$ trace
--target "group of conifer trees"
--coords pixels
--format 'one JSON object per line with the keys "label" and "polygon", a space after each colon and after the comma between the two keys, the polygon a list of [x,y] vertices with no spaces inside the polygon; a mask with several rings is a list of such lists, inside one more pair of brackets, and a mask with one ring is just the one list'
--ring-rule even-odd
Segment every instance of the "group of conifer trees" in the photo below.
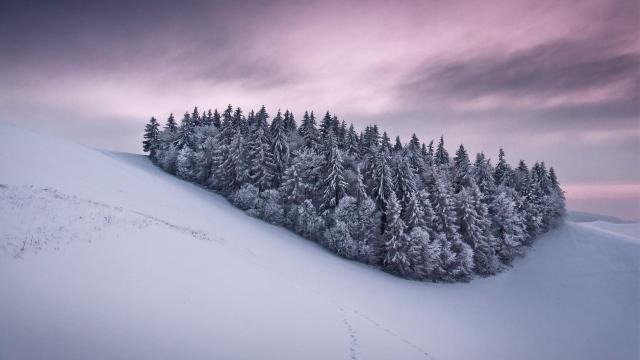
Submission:
{"label": "group of conifer trees", "polygon": [[240,108],[233,109],[230,104],[223,113],[207,111],[201,115],[196,107],[192,113],[185,113],[179,125],[171,114],[162,129],[154,117],[145,128],[143,148],[154,162],[168,172],[214,190],[251,215],[273,224],[284,226],[344,257],[376,265],[389,272],[406,278],[439,281],[468,281],[475,274],[486,276],[501,271],[526,249],[538,235],[545,232],[558,223],[565,213],[564,196],[553,168],[547,169],[544,162],[536,163],[529,169],[523,160],[514,169],[507,162],[501,149],[495,165],[481,152],[472,161],[462,144],[451,158],[441,137],[437,145],[421,143],[415,133],[407,144],[397,137],[393,143],[386,132],[381,133],[376,125],[368,126],[361,132],[327,112],[317,125],[314,113],[305,112],[299,127],[291,112],[278,113],[271,119],[264,106],[245,115]]}

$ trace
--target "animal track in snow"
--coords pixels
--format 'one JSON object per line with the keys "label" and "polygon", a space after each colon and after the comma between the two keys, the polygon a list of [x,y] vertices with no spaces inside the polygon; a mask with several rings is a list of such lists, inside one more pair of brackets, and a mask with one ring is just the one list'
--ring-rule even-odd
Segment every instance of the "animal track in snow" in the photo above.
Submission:
{"label": "animal track in snow", "polygon": [[350,360],[354,360],[358,359],[358,355],[359,345],[358,338],[356,333],[348,319],[345,310],[341,307],[339,307],[343,319],[343,323],[344,323],[348,331],[350,338]]}

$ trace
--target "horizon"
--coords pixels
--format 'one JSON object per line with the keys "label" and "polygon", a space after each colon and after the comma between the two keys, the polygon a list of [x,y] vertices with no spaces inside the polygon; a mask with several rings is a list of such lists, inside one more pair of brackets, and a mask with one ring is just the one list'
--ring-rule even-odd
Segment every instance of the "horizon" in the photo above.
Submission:
{"label": "horizon", "polygon": [[305,110],[314,110],[318,117],[327,110],[361,130],[366,124],[374,124],[406,143],[413,132],[426,143],[443,135],[449,151],[463,143],[472,155],[480,151],[495,160],[499,148],[504,148],[509,163],[543,161],[556,169],[570,209],[640,221],[640,103],[637,1],[589,1],[574,5],[571,1],[461,3],[376,1],[364,6],[356,3],[267,1],[239,5],[232,2],[98,2],[90,5],[79,1],[48,2],[24,1],[9,4],[0,16],[0,79],[0,120],[57,135],[97,148],[138,153],[144,124],[154,115],[162,125],[171,111],[179,121],[185,110],[224,109],[229,103],[247,111],[265,105],[272,118],[278,109],[293,111],[298,124]]}

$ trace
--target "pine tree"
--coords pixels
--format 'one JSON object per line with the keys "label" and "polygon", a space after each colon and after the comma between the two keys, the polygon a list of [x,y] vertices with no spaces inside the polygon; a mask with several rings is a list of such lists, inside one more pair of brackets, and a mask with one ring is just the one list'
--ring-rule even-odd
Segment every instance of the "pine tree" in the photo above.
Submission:
{"label": "pine tree", "polygon": [[[327,111],[321,122],[319,126],[320,136],[320,140],[324,142],[328,136],[329,132],[333,132],[333,121],[331,116],[329,112]],[[334,135],[335,137],[335,132]]]}
{"label": "pine tree", "polygon": [[367,180],[366,184],[368,189],[368,192],[377,205],[380,210],[384,211],[386,207],[386,203],[392,192],[394,192],[394,185],[391,171],[389,165],[389,160],[385,151],[377,147],[373,147],[368,157],[364,176]]}
{"label": "pine tree", "polygon": [[395,143],[393,147],[393,151],[394,153],[398,153],[403,150],[403,149],[402,143],[399,136],[397,136],[395,140]]}
{"label": "pine tree", "polygon": [[454,192],[458,192],[462,190],[462,188],[470,186],[471,182],[473,181],[472,177],[470,160],[466,151],[462,143],[459,148],[456,152],[455,156],[453,160],[453,180]]}
{"label": "pine tree", "polygon": [[392,151],[392,147],[390,139],[386,131],[384,131],[381,140],[381,145],[382,149],[388,153],[391,153]]}
{"label": "pine tree", "polygon": [[441,266],[444,271],[443,277],[440,279],[446,281],[468,281],[471,277],[473,266],[473,253],[470,247],[462,241],[457,224],[455,210],[454,201],[451,188],[445,176],[442,172],[435,173],[436,184],[432,202],[435,215],[434,222],[435,231],[446,238],[446,246],[440,250],[441,258]]}
{"label": "pine tree", "polygon": [[344,179],[344,171],[341,154],[332,131],[330,129],[326,139],[326,151],[328,152],[322,166],[322,173],[324,177],[324,181],[321,185],[322,199],[322,203],[320,210],[324,213],[336,206],[338,202],[346,193],[347,182]]}
{"label": "pine tree", "polygon": [[438,144],[437,149],[434,156],[434,161],[436,165],[443,166],[448,166],[450,161],[448,152],[447,151],[444,146],[444,140],[442,135]]}
{"label": "pine tree", "polygon": [[233,107],[229,104],[227,108],[222,115],[221,132],[222,136],[221,139],[224,145],[229,145],[231,142],[234,135],[238,130],[238,129],[234,127],[233,120]]}
{"label": "pine tree", "polygon": [[233,116],[231,120],[231,124],[234,131],[237,132],[239,131],[245,138],[250,138],[250,134],[247,119],[243,115],[241,107],[237,107],[233,114]]}
{"label": "pine tree", "polygon": [[493,199],[496,189],[495,183],[493,177],[493,169],[489,160],[485,158],[484,153],[478,153],[474,165],[473,170],[474,180],[476,184],[480,189],[483,195],[483,201],[488,205]]}
{"label": "pine tree", "polygon": [[360,146],[358,136],[355,131],[353,124],[350,124],[349,128],[347,132],[345,142],[346,142],[345,149],[347,155],[355,159],[359,159],[360,152],[359,150]]}
{"label": "pine tree", "polygon": [[151,117],[150,121],[145,127],[143,146],[143,152],[150,152],[150,159],[155,160],[156,151],[160,148],[159,132],[159,124],[155,118]]}
{"label": "pine tree", "polygon": [[282,184],[280,190],[285,197],[285,202],[289,204],[300,204],[306,199],[312,199],[315,186],[319,177],[319,169],[321,166],[321,158],[313,150],[305,149],[297,151],[291,161],[290,165],[286,170],[282,180]]}
{"label": "pine tree", "polygon": [[202,118],[200,115],[197,107],[194,107],[193,111],[191,115],[192,126],[196,127],[197,126],[201,126],[202,124]]}
{"label": "pine tree", "polygon": [[483,275],[488,275],[495,274],[499,269],[499,265],[497,256],[494,251],[495,243],[490,229],[491,223],[488,212],[487,206],[481,201],[482,195],[478,187],[473,182],[471,185],[462,189],[456,196],[456,210],[458,218],[458,224],[462,240],[470,246],[474,252],[473,258],[476,272]]}
{"label": "pine tree", "polygon": [[277,116],[273,119],[270,130],[271,136],[271,152],[273,155],[273,162],[274,166],[273,171],[273,184],[276,188],[280,186],[281,180],[289,161],[290,153],[289,154],[288,136],[284,119],[283,119],[280,111],[278,111]]}
{"label": "pine tree", "polygon": [[284,127],[288,134],[292,134],[293,133],[297,130],[297,126],[293,113],[292,113],[288,110],[286,110],[284,116]]}
{"label": "pine tree", "polygon": [[400,206],[396,198],[395,194],[392,193],[388,200],[386,211],[387,225],[382,237],[381,252],[381,262],[384,269],[389,272],[403,276],[407,276],[411,271],[411,263],[407,253],[409,244],[409,237],[404,233],[405,229],[405,225],[400,216]]}
{"label": "pine tree", "polygon": [[249,179],[252,184],[256,186],[262,191],[271,187],[274,177],[273,170],[275,167],[269,138],[265,132],[265,128],[259,122],[251,135],[251,143],[249,145],[248,157],[249,169]]}
{"label": "pine tree", "polygon": [[217,109],[214,109],[213,115],[211,117],[210,115],[211,121],[211,125],[212,125],[218,129],[222,128],[221,127],[221,116]]}
{"label": "pine tree", "polygon": [[201,117],[201,126],[207,127],[212,125],[213,115],[211,111],[211,109],[207,110],[209,111],[203,112],[203,113]]}
{"label": "pine tree", "polygon": [[311,114],[305,112],[301,125],[298,130],[300,135],[303,139],[304,147],[308,149],[314,149],[317,147],[319,140],[318,131],[316,127],[314,115],[312,111]]}
{"label": "pine tree", "polygon": [[173,133],[177,132],[178,128],[176,121],[173,114],[172,112],[166,122],[164,129],[169,132]]}
{"label": "pine tree", "polygon": [[175,145],[178,150],[182,150],[184,147],[188,147],[194,149],[196,144],[195,137],[195,124],[190,114],[186,112],[183,117],[181,124],[177,132],[177,136],[175,141]]}
{"label": "pine tree", "polygon": [[509,186],[513,186],[512,175],[512,170],[508,163],[506,162],[504,149],[500,148],[499,153],[498,159],[498,163],[497,163],[494,171],[493,176],[496,186],[505,185]]}
{"label": "pine tree", "polygon": [[502,262],[506,264],[510,264],[514,258],[522,253],[522,248],[526,239],[525,225],[523,220],[517,209],[516,203],[513,198],[514,190],[507,187],[500,187],[491,205],[491,226],[493,235],[497,243],[497,251]]}
{"label": "pine tree", "polygon": [[249,180],[249,167],[247,161],[247,155],[245,149],[244,139],[241,132],[237,131],[235,134],[228,148],[224,153],[224,159],[222,165],[222,172],[221,176],[224,186],[224,190],[226,193],[230,193],[238,189]]}

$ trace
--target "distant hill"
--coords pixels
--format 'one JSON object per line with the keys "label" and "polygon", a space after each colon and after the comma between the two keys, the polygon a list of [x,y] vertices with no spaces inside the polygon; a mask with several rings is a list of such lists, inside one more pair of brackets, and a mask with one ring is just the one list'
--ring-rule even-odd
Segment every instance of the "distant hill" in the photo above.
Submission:
{"label": "distant hill", "polygon": [[601,221],[619,224],[625,224],[634,223],[637,221],[626,220],[622,219],[612,216],[605,215],[586,212],[576,211],[568,211],[567,217],[570,221],[579,222],[588,222]]}

